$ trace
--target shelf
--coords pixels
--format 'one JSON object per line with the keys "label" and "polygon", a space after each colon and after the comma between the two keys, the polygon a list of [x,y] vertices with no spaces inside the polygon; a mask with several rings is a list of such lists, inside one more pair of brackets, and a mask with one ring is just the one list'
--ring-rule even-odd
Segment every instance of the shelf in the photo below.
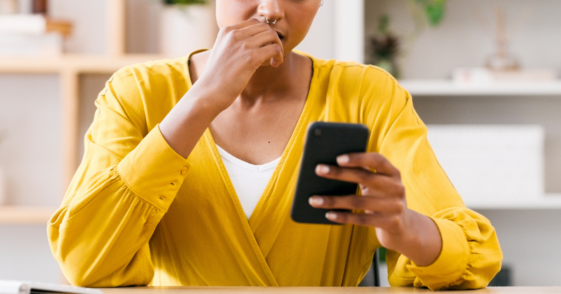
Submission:
{"label": "shelf", "polygon": [[457,84],[450,80],[401,80],[400,84],[414,96],[561,96],[561,81],[549,82],[514,82],[510,83],[504,82],[491,84],[471,85],[463,85]]}
{"label": "shelf", "polygon": [[138,63],[142,63],[153,60],[164,59],[166,57],[159,55],[134,55],[130,54],[118,56],[89,55],[73,54],[63,54],[65,55],[50,57],[0,57],[0,73],[59,73],[67,71],[81,73],[112,73],[125,66]]}
{"label": "shelf", "polygon": [[518,201],[510,202],[491,202],[478,204],[468,205],[467,204],[468,208],[476,210],[482,210],[486,209],[495,210],[538,210],[543,209],[548,210],[557,209],[561,209],[561,194],[547,194],[538,200],[529,201],[525,202]]}
{"label": "shelf", "polygon": [[25,206],[0,206],[0,225],[44,225],[46,226],[49,220],[58,208],[53,207]]}

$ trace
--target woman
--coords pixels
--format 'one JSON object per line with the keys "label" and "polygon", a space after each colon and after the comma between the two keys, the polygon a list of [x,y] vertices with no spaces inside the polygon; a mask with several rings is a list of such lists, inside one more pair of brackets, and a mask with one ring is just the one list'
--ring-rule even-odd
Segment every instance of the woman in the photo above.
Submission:
{"label": "woman", "polygon": [[[502,255],[494,229],[486,218],[466,208],[439,165],[426,139],[426,128],[415,113],[410,96],[390,75],[375,67],[346,62],[320,60],[292,51],[305,37],[321,4],[321,0],[218,0],[216,4],[220,33],[211,51],[198,51],[182,59],[160,61],[123,68],[112,77],[96,101],[98,109],[93,123],[86,136],[86,153],[59,211],[53,217],[48,228],[52,251],[72,284],[95,287],[148,285],[357,286],[367,272],[376,248],[383,246],[389,249],[387,259],[391,285],[434,288],[484,288],[500,268]],[[363,123],[371,130],[368,153],[343,155],[338,158],[338,166],[318,165],[316,172],[323,177],[359,183],[362,196],[348,195],[339,198],[315,196],[310,199],[310,206],[329,209],[353,209],[356,213],[328,213],[326,217],[345,226],[294,224],[289,215],[307,125],[314,121]]]}

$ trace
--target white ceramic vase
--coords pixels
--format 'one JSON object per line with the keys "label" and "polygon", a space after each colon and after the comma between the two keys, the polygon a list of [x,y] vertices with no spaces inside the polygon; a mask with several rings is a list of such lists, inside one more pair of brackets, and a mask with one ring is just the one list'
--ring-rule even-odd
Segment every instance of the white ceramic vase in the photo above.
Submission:
{"label": "white ceramic vase", "polygon": [[4,172],[1,166],[0,167],[0,206],[7,204],[7,186],[6,182],[7,182],[5,173]]}
{"label": "white ceramic vase", "polygon": [[185,56],[195,50],[202,49],[210,49],[214,44],[218,31],[214,5],[208,4],[206,5],[191,5],[183,6],[171,5],[165,6],[162,10],[160,30],[160,52],[170,58],[175,58]]}

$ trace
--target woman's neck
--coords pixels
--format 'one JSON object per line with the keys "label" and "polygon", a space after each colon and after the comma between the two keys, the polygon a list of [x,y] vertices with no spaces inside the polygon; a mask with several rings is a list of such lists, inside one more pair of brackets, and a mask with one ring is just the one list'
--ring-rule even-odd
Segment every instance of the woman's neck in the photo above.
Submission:
{"label": "woman's neck", "polygon": [[[284,62],[277,68],[270,66],[262,66],[256,71],[239,97],[245,105],[252,105],[258,102],[267,102],[290,97],[291,90],[295,88],[299,81],[304,78],[310,78],[305,74],[310,70],[304,70],[308,67],[312,68],[310,59],[292,52],[284,57]],[[197,80],[204,71],[210,51],[206,51],[192,56],[190,69],[193,82]]]}

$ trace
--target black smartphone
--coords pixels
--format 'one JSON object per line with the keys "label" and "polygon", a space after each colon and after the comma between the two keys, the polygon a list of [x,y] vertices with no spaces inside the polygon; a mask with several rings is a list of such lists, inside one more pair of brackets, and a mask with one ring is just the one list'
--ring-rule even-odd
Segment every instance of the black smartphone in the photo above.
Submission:
{"label": "black smartphone", "polygon": [[328,220],[325,216],[328,210],[315,208],[309,204],[309,198],[316,195],[333,196],[342,196],[356,194],[359,184],[328,179],[318,176],[315,171],[317,165],[322,164],[337,165],[336,158],[340,155],[350,153],[365,152],[368,144],[369,131],[367,127],[361,124],[315,122],[309,126],[297,184],[291,213],[291,217],[294,221],[299,223],[320,224],[338,224]]}

